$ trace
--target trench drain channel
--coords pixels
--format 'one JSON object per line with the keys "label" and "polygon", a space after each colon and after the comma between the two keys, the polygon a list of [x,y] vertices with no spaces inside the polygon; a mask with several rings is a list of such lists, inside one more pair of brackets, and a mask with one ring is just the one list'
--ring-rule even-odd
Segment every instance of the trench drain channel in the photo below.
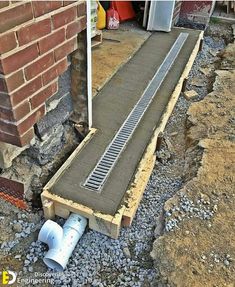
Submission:
{"label": "trench drain channel", "polygon": [[88,176],[83,186],[88,189],[98,192],[101,192],[103,186],[105,182],[126,146],[129,140],[135,131],[144,114],[154,98],[156,93],[164,80],[170,69],[173,65],[185,42],[188,36],[188,33],[180,33],[180,34],[172,46],[161,65],[150,82],[139,100],[134,107],[110,143],[107,147],[103,154],[94,168]]}

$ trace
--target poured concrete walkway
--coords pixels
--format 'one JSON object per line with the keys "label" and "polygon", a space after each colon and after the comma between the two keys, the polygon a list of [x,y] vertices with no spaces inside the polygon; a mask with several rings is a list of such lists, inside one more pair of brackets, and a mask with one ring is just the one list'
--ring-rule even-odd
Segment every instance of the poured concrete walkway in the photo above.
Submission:
{"label": "poured concrete walkway", "polygon": [[[93,127],[99,130],[73,161],[70,166],[53,186],[51,192],[62,197],[84,205],[101,212],[108,214],[114,215],[121,203],[124,195],[129,185],[140,160],[148,144],[153,132],[159,121],[163,113],[171,95],[182,73],[196,43],[200,32],[193,30],[174,28],[171,33],[163,33],[159,32],[153,33],[150,37],[138,51],[131,60],[120,69],[93,100]],[[82,186],[88,176],[93,169],[108,145],[140,97],[178,36],[181,32],[188,32],[189,36],[174,64],[160,88],[156,94],[153,101],[145,114],[138,127],[104,185],[101,194],[87,189]]]}

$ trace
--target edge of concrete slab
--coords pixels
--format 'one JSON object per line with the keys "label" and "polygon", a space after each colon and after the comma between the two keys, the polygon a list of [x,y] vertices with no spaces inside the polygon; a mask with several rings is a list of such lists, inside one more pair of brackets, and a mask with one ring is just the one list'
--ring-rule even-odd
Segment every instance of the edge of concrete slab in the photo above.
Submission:
{"label": "edge of concrete slab", "polygon": [[53,219],[57,215],[64,218],[67,218],[71,212],[80,214],[88,219],[90,228],[113,238],[116,239],[119,234],[121,226],[130,226],[133,220],[147,184],[155,164],[156,155],[155,154],[158,136],[163,131],[178,99],[182,89],[184,81],[187,77],[192,67],[194,61],[200,48],[204,32],[202,31],[199,35],[195,46],[176,86],[171,96],[164,113],[161,118],[160,123],[155,128],[153,135],[137,168],[128,190],[126,191],[125,196],[120,208],[114,216],[100,213],[88,207],[63,198],[50,192],[51,188],[69,166],[75,157],[90,140],[96,132],[96,129],[91,129],[87,136],[47,184],[44,188],[41,196],[44,214],[47,219]]}

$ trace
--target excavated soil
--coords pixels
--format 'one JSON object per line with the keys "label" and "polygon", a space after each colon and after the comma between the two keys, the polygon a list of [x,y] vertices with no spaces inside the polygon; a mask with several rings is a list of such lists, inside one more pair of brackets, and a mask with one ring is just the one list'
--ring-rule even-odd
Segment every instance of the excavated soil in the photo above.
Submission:
{"label": "excavated soil", "polygon": [[[195,149],[202,152],[199,169],[194,177],[190,180],[170,199],[164,204],[164,214],[165,226],[164,233],[155,240],[151,254],[158,272],[157,286],[198,286],[229,287],[235,286],[235,214],[234,210],[235,204],[234,188],[235,184],[235,97],[235,73],[234,69],[235,49],[235,44],[229,44],[224,52],[220,54],[221,60],[220,69],[215,72],[216,76],[212,91],[201,101],[192,103],[188,111],[187,126],[189,127],[186,137],[187,146],[186,159],[188,166],[199,159],[193,157]],[[187,179],[188,169],[185,168],[185,175]]]}

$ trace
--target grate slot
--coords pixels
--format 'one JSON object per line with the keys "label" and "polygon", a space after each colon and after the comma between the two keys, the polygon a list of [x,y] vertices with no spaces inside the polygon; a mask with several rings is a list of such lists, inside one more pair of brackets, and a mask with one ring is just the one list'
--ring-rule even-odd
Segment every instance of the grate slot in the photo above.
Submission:
{"label": "grate slot", "polygon": [[93,175],[94,177],[99,179],[103,179],[103,173],[102,175],[98,174],[96,173],[98,172],[94,172]]}
{"label": "grate slot", "polygon": [[101,191],[101,189],[113,168],[115,164],[118,160],[122,152],[125,148],[129,140],[133,134],[144,114],[154,98],[156,93],[176,59],[188,36],[188,33],[180,33],[161,65],[150,82],[139,100],[132,110],[129,115],[120,128],[109,145],[107,147],[104,153],[94,168],[88,176],[83,186],[89,189],[96,191]]}
{"label": "grate slot", "polygon": [[92,183],[87,183],[86,186],[88,189],[97,190],[98,191],[99,190],[99,186],[91,184]]}
{"label": "grate slot", "polygon": [[99,172],[103,174],[103,175],[107,174],[107,173],[109,169],[107,167],[107,169],[103,166],[98,169],[97,167],[96,172]]}
{"label": "grate slot", "polygon": [[111,160],[111,161],[115,160],[116,156],[114,155],[106,154],[106,158]]}
{"label": "grate slot", "polygon": [[117,149],[112,146],[110,149],[111,152],[115,154],[119,154],[120,150]]}
{"label": "grate slot", "polygon": [[107,172],[102,171],[102,172],[98,170],[97,170],[93,173],[103,177],[106,173]]}
{"label": "grate slot", "polygon": [[112,156],[116,156],[118,153],[119,155],[119,151],[116,151],[112,149],[110,149],[108,155]]}
{"label": "grate slot", "polygon": [[98,180],[94,179],[94,176],[93,177],[93,179],[90,179],[89,184],[93,184],[95,186],[99,187],[101,180]]}
{"label": "grate slot", "polygon": [[108,166],[108,167],[112,165],[112,162],[108,159],[104,158],[101,160],[101,164]]}

